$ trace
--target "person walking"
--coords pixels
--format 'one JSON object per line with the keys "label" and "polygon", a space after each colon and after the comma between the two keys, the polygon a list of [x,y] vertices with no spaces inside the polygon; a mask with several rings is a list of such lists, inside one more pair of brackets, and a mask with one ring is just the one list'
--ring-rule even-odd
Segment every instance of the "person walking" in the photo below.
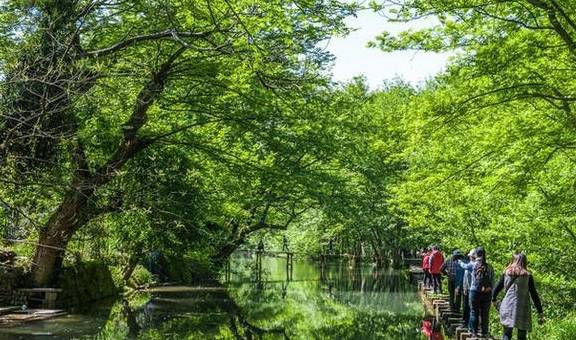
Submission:
{"label": "person walking", "polygon": [[[526,255],[522,253],[518,253],[513,255],[511,262],[505,270],[494,290],[492,296],[492,303],[499,311],[500,321],[504,329],[504,333],[503,340],[511,340],[513,335],[513,329],[516,328],[518,333],[518,340],[527,340],[527,332],[530,332],[532,328],[531,308],[530,297],[539,315],[539,322],[544,323],[543,312],[540,298],[536,290],[534,280],[531,274],[527,269],[528,260]],[[498,305],[497,301],[498,295],[504,289],[504,296],[502,302]]]}
{"label": "person walking", "polygon": [[[472,277],[472,271],[467,269],[463,272],[462,289],[463,311],[463,320],[465,325],[469,328],[470,313],[470,303],[469,294],[471,285]],[[476,253],[475,255],[475,249],[472,249],[468,254],[468,261],[465,261],[466,264],[475,262]]]}
{"label": "person walking", "polygon": [[463,277],[464,269],[461,268],[458,262],[461,258],[462,254],[460,250],[456,249],[452,254],[452,256],[444,262],[441,268],[441,272],[447,276],[448,288],[450,307],[452,311],[458,313],[460,310],[461,305]]}
{"label": "person walking", "polygon": [[489,315],[494,275],[492,267],[487,263],[485,251],[481,246],[476,249],[476,260],[467,264],[461,261],[459,263],[462,268],[471,272],[471,284],[469,293],[470,305],[470,313],[469,328],[473,336],[477,336],[479,329],[484,337],[489,336]]}
{"label": "person walking", "polygon": [[422,268],[424,272],[425,277],[424,278],[424,284],[425,288],[431,288],[432,286],[432,279],[429,268],[430,262],[430,250],[428,247],[423,255]]}
{"label": "person walking", "polygon": [[282,251],[285,252],[289,252],[288,239],[284,234],[283,237],[283,244]]}
{"label": "person walking", "polygon": [[429,259],[429,269],[432,279],[434,293],[442,293],[441,270],[441,268],[444,262],[444,257],[438,246],[434,245],[432,248],[432,252]]}

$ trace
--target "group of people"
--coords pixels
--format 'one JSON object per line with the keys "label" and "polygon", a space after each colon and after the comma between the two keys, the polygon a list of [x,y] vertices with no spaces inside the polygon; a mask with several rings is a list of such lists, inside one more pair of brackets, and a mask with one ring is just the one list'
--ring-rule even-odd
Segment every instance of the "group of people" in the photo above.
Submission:
{"label": "group of people", "polygon": [[[525,253],[515,253],[496,284],[493,267],[487,262],[485,248],[479,247],[471,250],[466,256],[458,249],[454,250],[451,256],[445,259],[438,246],[431,246],[422,253],[422,268],[425,274],[424,285],[436,293],[442,293],[442,275],[446,276],[447,280],[450,308],[459,314],[461,307],[463,320],[473,335],[481,334],[485,336],[489,335],[489,314],[491,304],[498,310],[501,323],[504,329],[503,340],[511,340],[514,328],[517,328],[518,340],[527,339],[527,332],[531,331],[531,306],[530,297],[539,315],[539,321],[543,322],[543,313],[540,299],[535,287],[534,280],[527,268],[528,261]],[[503,291],[503,298],[500,303],[497,296]]]}

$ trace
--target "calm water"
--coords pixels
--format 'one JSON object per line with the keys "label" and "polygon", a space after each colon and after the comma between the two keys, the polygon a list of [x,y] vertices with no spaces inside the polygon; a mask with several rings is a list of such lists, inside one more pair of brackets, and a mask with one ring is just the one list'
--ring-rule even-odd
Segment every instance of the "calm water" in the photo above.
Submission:
{"label": "calm water", "polygon": [[190,287],[163,287],[126,301],[116,301],[90,306],[66,317],[10,328],[0,328],[0,339],[252,339],[404,339],[409,340],[422,339],[419,329],[423,310],[414,288],[403,273],[398,271],[374,271],[369,267],[349,271],[348,266],[334,263],[323,270],[313,262],[295,261],[291,278],[287,276],[284,259],[264,258],[262,282],[254,282],[253,260],[246,258],[236,258],[232,264],[232,273],[223,287],[206,288]]}

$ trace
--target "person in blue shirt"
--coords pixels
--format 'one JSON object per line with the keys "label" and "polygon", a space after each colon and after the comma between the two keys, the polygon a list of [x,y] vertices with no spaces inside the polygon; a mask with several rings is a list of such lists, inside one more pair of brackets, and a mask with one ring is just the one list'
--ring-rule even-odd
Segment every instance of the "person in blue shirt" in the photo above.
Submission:
{"label": "person in blue shirt", "polygon": [[492,268],[487,262],[484,248],[478,247],[476,250],[476,260],[466,263],[459,261],[460,267],[471,272],[471,280],[469,293],[470,305],[471,306],[469,328],[474,337],[477,335],[480,328],[483,336],[489,336],[489,314],[491,302],[494,277],[494,273]]}
{"label": "person in blue shirt", "polygon": [[462,296],[462,286],[463,282],[464,270],[459,264],[458,261],[462,258],[462,254],[460,250],[457,249],[453,251],[453,255],[442,264],[441,270],[447,277],[450,307],[453,312],[458,312],[460,311]]}

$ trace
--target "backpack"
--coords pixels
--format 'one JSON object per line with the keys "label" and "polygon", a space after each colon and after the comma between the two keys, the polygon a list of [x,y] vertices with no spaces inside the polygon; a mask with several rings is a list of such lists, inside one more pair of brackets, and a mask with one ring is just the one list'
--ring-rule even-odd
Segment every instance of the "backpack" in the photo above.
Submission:
{"label": "backpack", "polygon": [[479,273],[477,273],[477,269],[480,265],[481,264],[477,264],[476,268],[474,269],[474,273],[475,279],[477,283],[479,291],[485,293],[490,293],[492,290],[492,279],[490,269],[487,264],[485,270],[484,270]]}

